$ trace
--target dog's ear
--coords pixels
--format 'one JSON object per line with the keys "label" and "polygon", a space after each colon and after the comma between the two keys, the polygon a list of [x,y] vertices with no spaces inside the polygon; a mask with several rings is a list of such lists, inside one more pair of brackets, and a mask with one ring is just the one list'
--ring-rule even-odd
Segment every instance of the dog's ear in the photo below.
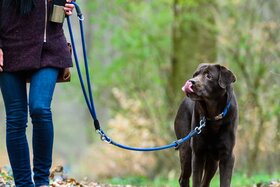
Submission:
{"label": "dog's ear", "polygon": [[202,70],[206,68],[211,64],[208,63],[203,63],[199,64],[199,65],[197,69],[198,70]]}
{"label": "dog's ear", "polygon": [[218,65],[220,70],[219,74],[219,78],[218,82],[221,88],[225,88],[231,84],[232,83],[236,81],[236,77],[235,76],[230,70],[223,66],[219,65]]}

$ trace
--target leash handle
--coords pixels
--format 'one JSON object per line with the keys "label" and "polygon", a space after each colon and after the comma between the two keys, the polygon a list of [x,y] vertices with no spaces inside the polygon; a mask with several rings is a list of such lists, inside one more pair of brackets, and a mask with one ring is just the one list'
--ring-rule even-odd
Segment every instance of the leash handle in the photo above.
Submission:
{"label": "leash handle", "polygon": [[[100,129],[100,125],[97,119],[97,118],[94,105],[91,91],[90,82],[88,82],[88,95],[87,93],[83,79],[83,78],[80,67],[77,53],[74,40],[74,37],[71,24],[70,17],[68,16],[67,18],[68,28],[70,36],[73,52],[74,57],[78,75],[80,83],[84,97],[85,100],[88,108],[91,115],[94,120],[94,125],[96,130],[98,130]],[[87,76],[87,80],[89,80],[89,74],[87,70],[86,72]],[[87,68],[87,61],[85,61],[85,65]],[[82,26],[82,21],[80,18],[80,22]],[[85,45],[83,45],[83,48],[85,48]],[[90,96],[90,97],[88,96],[89,94]]]}
{"label": "leash handle", "polygon": [[74,4],[77,14],[77,16],[78,16],[80,20],[84,20],[84,17],[80,8],[76,2],[73,1],[70,3]]}
{"label": "leash handle", "polygon": [[[80,25],[80,31],[82,43],[83,54],[85,71],[86,71],[86,79],[88,95],[84,90],[84,95],[87,99],[88,105],[89,106],[91,107],[88,107],[91,113],[94,120],[94,125],[96,130],[100,129],[100,127],[97,117],[94,105],[93,94],[92,94],[90,78],[88,65],[88,61],[86,47],[86,42],[84,33],[84,29],[83,25],[84,17],[81,10],[79,6],[76,2],[72,1],[71,3],[74,4],[76,10]],[[79,76],[80,82],[83,88],[84,86],[85,88],[84,84],[84,80],[83,82],[82,76]],[[78,72],[80,71],[78,60],[78,58],[75,58],[76,63]],[[68,16],[68,27],[71,27],[70,19]],[[70,33],[72,36],[71,38],[74,38],[73,34],[72,29],[69,29]],[[74,55],[77,56],[77,54],[75,55],[76,51],[75,53],[76,50],[72,50],[74,51]],[[74,43],[74,39],[72,40],[72,43]],[[73,48],[76,46],[72,44]]]}

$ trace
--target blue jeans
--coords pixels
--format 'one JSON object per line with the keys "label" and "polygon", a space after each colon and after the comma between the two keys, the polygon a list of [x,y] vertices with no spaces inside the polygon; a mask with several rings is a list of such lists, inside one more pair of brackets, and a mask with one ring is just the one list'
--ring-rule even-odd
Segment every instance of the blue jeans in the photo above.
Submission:
{"label": "blue jeans", "polygon": [[[49,185],[49,172],[52,162],[52,157],[53,139],[54,135],[51,108],[51,102],[59,70],[55,68],[43,68],[36,71],[31,75],[29,95],[29,103],[28,101],[25,77],[20,73],[10,73],[6,72],[0,73],[0,85],[4,101],[6,113],[6,144],[10,162],[12,169],[16,187],[33,187],[35,182],[35,186]],[[26,136],[26,131],[28,116],[28,104],[33,126],[32,144],[33,148],[33,160],[34,184],[32,178],[32,174],[30,164],[29,148]]]}

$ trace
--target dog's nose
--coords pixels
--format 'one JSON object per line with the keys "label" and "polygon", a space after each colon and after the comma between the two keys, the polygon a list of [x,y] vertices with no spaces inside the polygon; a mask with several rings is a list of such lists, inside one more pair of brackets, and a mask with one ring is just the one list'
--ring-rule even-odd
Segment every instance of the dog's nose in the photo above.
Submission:
{"label": "dog's nose", "polygon": [[191,80],[188,81],[191,82],[193,86],[194,84],[195,86],[196,81],[191,79]]}

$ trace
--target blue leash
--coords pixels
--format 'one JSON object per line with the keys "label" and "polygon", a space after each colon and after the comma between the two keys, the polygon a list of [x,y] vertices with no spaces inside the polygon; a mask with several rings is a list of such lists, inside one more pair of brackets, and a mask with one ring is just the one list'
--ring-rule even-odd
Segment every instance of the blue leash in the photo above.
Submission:
{"label": "blue leash", "polygon": [[68,30],[69,30],[72,47],[73,52],[76,66],[80,83],[85,100],[90,113],[93,119],[96,132],[101,135],[101,140],[108,143],[123,149],[134,151],[157,151],[172,148],[174,147],[177,148],[182,144],[187,141],[191,139],[192,137],[197,135],[201,133],[202,128],[205,127],[206,123],[206,119],[204,117],[200,122],[199,127],[197,127],[193,130],[186,136],[167,145],[156,147],[148,148],[144,148],[132,147],[117,143],[107,136],[103,130],[101,129],[97,116],[96,112],[92,93],[91,88],[90,76],[89,71],[86,50],[86,46],[84,33],[83,22],[84,18],[82,14],[81,10],[77,4],[78,3],[72,2],[75,6],[79,20],[80,26],[80,32],[82,41],[83,55],[85,68],[86,80],[87,88],[86,88],[80,67],[77,53],[74,40],[74,37],[71,24],[70,18],[71,17],[67,16]]}

